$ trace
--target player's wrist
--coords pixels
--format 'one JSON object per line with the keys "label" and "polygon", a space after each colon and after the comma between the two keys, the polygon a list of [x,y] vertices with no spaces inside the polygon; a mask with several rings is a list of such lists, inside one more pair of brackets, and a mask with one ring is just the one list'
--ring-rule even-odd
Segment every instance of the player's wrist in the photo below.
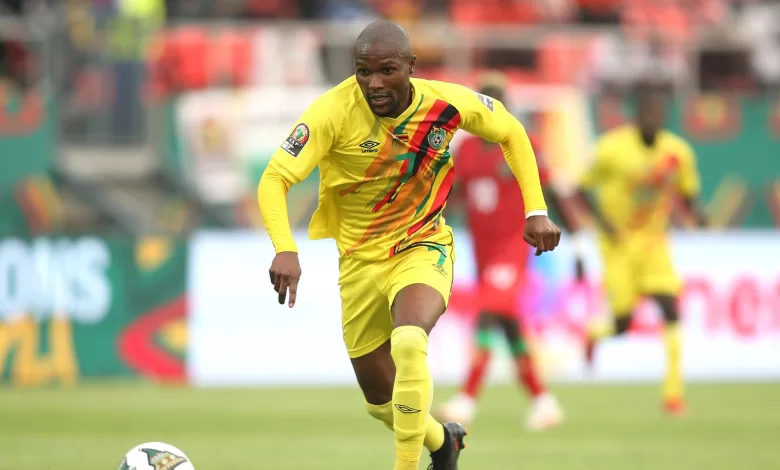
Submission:
{"label": "player's wrist", "polygon": [[546,210],[534,210],[530,211],[525,214],[525,218],[527,219],[531,217],[538,216],[542,216],[547,217],[548,215],[548,211]]}

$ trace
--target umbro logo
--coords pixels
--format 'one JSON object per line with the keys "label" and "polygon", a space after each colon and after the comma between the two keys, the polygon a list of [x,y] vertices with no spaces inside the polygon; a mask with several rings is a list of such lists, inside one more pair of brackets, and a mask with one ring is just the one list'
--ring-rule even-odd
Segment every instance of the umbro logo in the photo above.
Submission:
{"label": "umbro logo", "polygon": [[408,414],[419,413],[421,410],[410,407],[406,405],[400,404],[396,404],[394,405],[400,412]]}
{"label": "umbro logo", "polygon": [[368,140],[366,141],[365,141],[358,146],[362,148],[362,153],[376,153],[379,151],[377,148],[380,144],[377,142],[369,140]]}

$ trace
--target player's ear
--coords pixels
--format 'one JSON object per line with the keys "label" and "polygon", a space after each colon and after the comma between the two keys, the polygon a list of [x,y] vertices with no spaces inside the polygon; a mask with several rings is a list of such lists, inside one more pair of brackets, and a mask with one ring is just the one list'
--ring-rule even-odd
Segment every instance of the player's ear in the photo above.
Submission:
{"label": "player's ear", "polygon": [[410,67],[409,75],[413,75],[416,61],[416,56],[412,56],[409,63]]}

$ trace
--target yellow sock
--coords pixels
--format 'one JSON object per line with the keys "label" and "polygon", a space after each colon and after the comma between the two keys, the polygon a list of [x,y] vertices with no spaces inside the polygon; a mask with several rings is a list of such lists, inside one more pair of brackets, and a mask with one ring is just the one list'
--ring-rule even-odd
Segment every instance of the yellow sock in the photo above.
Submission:
{"label": "yellow sock", "polygon": [[667,361],[666,376],[664,381],[663,392],[664,399],[670,400],[681,399],[683,395],[682,362],[682,343],[680,327],[676,323],[667,325],[664,332],[664,340],[667,356]]}
{"label": "yellow sock", "polygon": [[[425,432],[424,445],[429,451],[434,452],[438,450],[443,446],[445,436],[443,426],[429,414],[426,418],[426,428]],[[368,413],[376,419],[380,421],[390,430],[394,431],[393,410],[392,401],[382,405],[374,405],[366,402],[365,407]]]}
{"label": "yellow sock", "polygon": [[418,470],[426,431],[426,423],[432,400],[432,380],[428,369],[427,356],[428,336],[421,328],[413,326],[403,326],[394,329],[391,335],[391,354],[395,363],[396,371],[392,401],[396,456],[394,470]]}

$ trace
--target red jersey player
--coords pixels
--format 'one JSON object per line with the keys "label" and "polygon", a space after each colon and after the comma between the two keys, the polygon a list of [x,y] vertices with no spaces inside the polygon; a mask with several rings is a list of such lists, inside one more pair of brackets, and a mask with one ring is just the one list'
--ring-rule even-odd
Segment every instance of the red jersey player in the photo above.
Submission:
{"label": "red jersey player", "polygon": [[[443,418],[456,420],[466,425],[474,419],[477,400],[484,380],[494,344],[494,330],[500,330],[508,341],[516,363],[518,376],[522,384],[533,398],[533,404],[526,422],[528,430],[541,430],[559,425],[564,417],[557,400],[548,392],[538,375],[521,332],[517,316],[517,297],[524,283],[531,248],[523,239],[525,221],[522,195],[510,170],[506,164],[500,146],[469,135],[456,155],[455,163],[460,190],[457,199],[465,200],[468,224],[471,232],[477,270],[480,309],[476,333],[476,351],[462,391],[438,411]],[[481,93],[498,100],[503,100],[503,80],[494,80],[482,85]],[[559,205],[555,194],[547,194],[549,205]],[[540,180],[545,184],[546,172],[540,161]]]}

